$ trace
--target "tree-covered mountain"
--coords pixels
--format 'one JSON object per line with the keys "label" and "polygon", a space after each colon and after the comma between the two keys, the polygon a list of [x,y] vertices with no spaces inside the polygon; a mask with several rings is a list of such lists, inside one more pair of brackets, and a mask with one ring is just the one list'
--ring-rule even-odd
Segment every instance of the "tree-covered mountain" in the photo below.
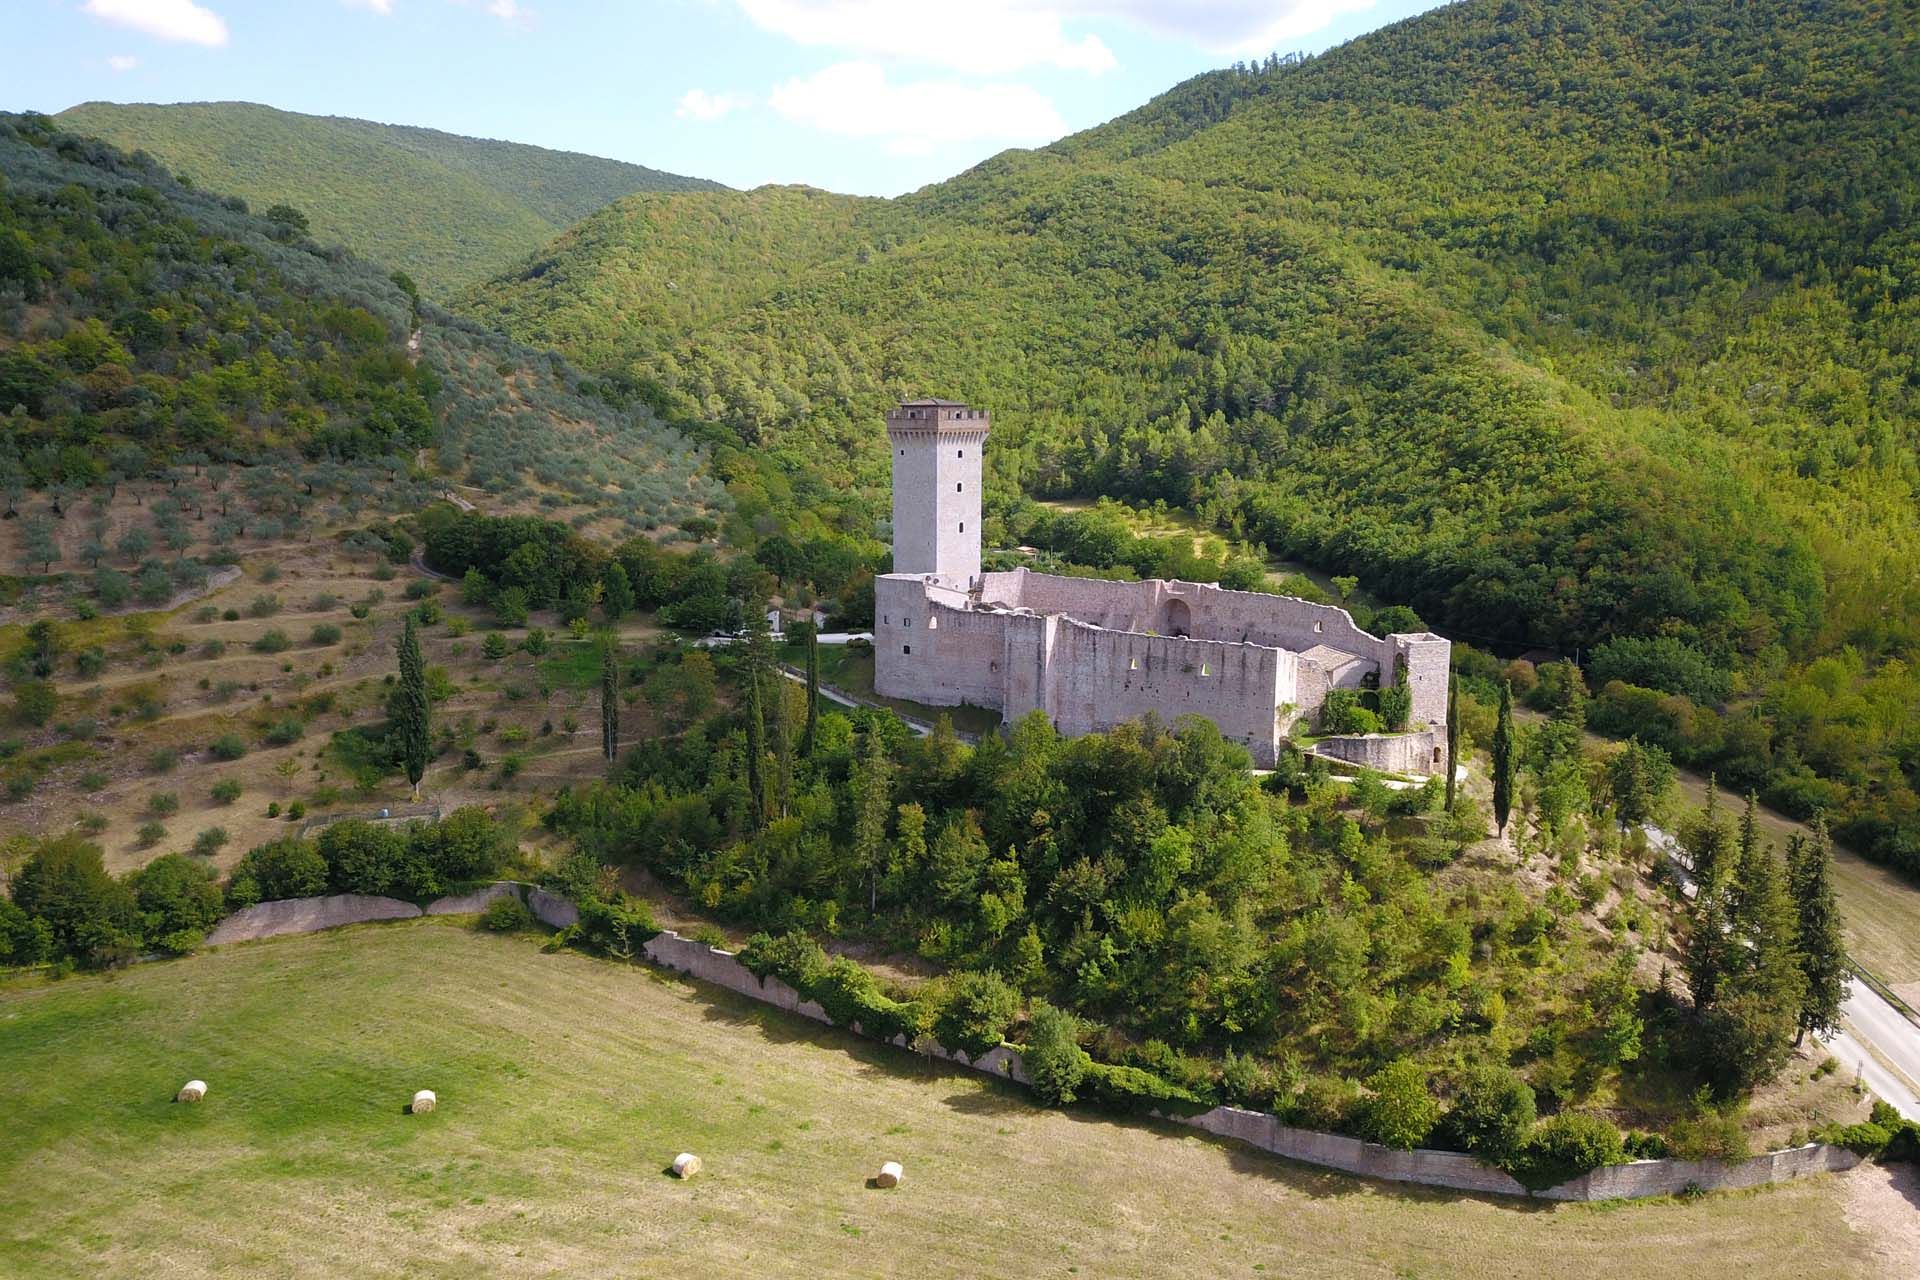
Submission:
{"label": "tree-covered mountain", "polygon": [[1471,641],[1589,652],[1610,728],[1639,732],[1795,810],[1846,813],[1856,842],[1920,867],[1920,689],[1910,667],[1920,640],[1920,464],[1920,27],[1911,1],[1470,0],[1380,30],[1324,55],[1204,75],[1120,119],[1037,152],[1011,152],[897,202],[817,202],[815,227],[780,226],[779,242],[805,252],[744,255],[697,307],[665,299],[668,282],[698,278],[712,237],[654,233],[696,216],[750,242],[764,232],[764,193],[632,197],[596,214],[533,264],[470,293],[468,303],[496,323],[642,381],[650,397],[723,422],[792,474],[878,496],[886,480],[879,412],[896,395],[939,392],[994,409],[993,486],[1041,495],[1106,493],[1183,504],[1279,553],[1349,574]]}
{"label": "tree-covered mountain", "polygon": [[53,517],[64,519],[64,495],[184,468],[236,465],[306,487],[346,482],[341,464],[409,471],[419,450],[436,447],[445,474],[483,480],[502,501],[536,491],[549,509],[582,506],[591,519],[615,519],[637,533],[699,515],[725,501],[693,442],[644,411],[612,408],[563,361],[448,315],[411,294],[403,279],[312,241],[294,224],[248,213],[243,201],[182,186],[152,159],[62,131],[46,116],[0,116],[0,475],[10,514],[30,489],[48,496]]}
{"label": "tree-covered mountain", "polygon": [[262,208],[283,202],[304,212],[322,243],[340,243],[364,258],[409,272],[431,296],[443,297],[539,248],[560,231],[615,199],[637,192],[720,189],[716,183],[598,157],[349,118],[304,115],[244,102],[161,105],[91,102],[71,108],[56,117],[70,131],[104,138],[127,150],[143,149],[206,189],[239,196]]}

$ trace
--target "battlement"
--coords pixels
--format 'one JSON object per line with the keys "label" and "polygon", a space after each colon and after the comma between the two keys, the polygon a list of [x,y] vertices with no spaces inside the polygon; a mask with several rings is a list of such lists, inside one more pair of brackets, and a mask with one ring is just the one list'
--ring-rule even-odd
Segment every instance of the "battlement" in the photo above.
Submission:
{"label": "battlement", "polygon": [[928,399],[903,402],[885,415],[889,434],[904,431],[955,431],[984,432],[990,429],[990,411],[973,408],[961,402]]}

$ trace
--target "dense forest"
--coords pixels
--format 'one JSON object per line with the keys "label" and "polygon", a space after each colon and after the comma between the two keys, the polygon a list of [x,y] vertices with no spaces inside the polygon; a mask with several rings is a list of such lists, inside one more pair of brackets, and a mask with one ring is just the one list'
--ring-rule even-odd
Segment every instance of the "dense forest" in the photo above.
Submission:
{"label": "dense forest", "polygon": [[[0,117],[0,475],[10,514],[37,501],[48,509],[26,512],[26,526],[56,528],[81,490],[105,500],[125,481],[189,476],[216,489],[236,466],[235,490],[273,506],[272,529],[299,518],[315,492],[343,495],[362,505],[380,496],[416,511],[428,496],[409,476],[417,451],[435,447],[443,472],[484,482],[501,497],[580,506],[635,533],[711,517],[726,501],[695,444],[642,409],[615,409],[561,359],[526,349],[421,301],[411,282],[312,243],[301,211],[283,204],[257,216],[237,197],[215,197],[182,186],[150,160],[62,132],[43,116]],[[32,568],[43,575],[78,549],[76,540],[48,535]]]}
{"label": "dense forest", "polygon": [[309,212],[317,239],[410,274],[438,300],[534,251],[557,233],[619,197],[642,191],[694,191],[718,188],[718,184],[599,157],[350,118],[311,116],[240,101],[159,105],[92,102],[69,108],[56,118],[63,129],[104,139],[127,150],[144,150],[206,189],[244,198],[262,207],[285,203]]}
{"label": "dense forest", "polygon": [[[1597,726],[1648,737],[1800,816],[1827,810],[1844,837],[1880,859],[1920,869],[1920,691],[1911,672],[1920,607],[1916,384],[1920,62],[1915,25],[1884,0],[1830,4],[1476,0],[1405,20],[1326,54],[1210,73],[1109,124],[1036,152],[1009,152],[947,182],[890,203],[715,193],[632,197],[600,212],[524,267],[469,292],[463,305],[527,339],[554,342],[653,405],[726,426],[763,465],[728,475],[750,538],[778,530],[788,488],[850,528],[884,515],[880,412],[893,397],[937,391],[993,408],[990,490],[1171,502],[1272,553],[1350,576],[1462,639],[1508,653],[1543,646],[1592,660]],[[715,240],[735,245],[727,277],[694,305],[672,296]]]}

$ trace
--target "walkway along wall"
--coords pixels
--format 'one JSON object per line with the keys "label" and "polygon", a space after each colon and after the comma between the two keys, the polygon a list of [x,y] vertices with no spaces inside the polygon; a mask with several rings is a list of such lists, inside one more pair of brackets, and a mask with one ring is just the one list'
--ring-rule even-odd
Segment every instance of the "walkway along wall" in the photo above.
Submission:
{"label": "walkway along wall", "polygon": [[[1851,1169],[1863,1158],[1843,1148],[1816,1143],[1738,1161],[1652,1160],[1602,1167],[1558,1186],[1532,1193],[1504,1172],[1461,1153],[1427,1150],[1401,1151],[1341,1135],[1293,1128],[1267,1113],[1222,1106],[1192,1116],[1163,1118],[1297,1161],[1366,1177],[1480,1193],[1581,1201],[1653,1197],[1690,1191],[1750,1188],[1816,1174]],[[558,929],[576,922],[579,914],[571,903],[532,885],[501,882],[476,892],[437,900],[424,908],[396,899],[349,894],[263,903],[228,916],[207,940],[214,943],[310,932],[350,923],[477,911],[496,896],[518,895],[543,923]],[[732,953],[663,930],[643,946],[648,961],[827,1025],[834,1025],[822,1008],[776,977],[758,978]],[[1031,1083],[1018,1052],[1004,1045],[974,1059],[923,1038],[912,1045],[895,1036],[894,1045],[1024,1085]]]}

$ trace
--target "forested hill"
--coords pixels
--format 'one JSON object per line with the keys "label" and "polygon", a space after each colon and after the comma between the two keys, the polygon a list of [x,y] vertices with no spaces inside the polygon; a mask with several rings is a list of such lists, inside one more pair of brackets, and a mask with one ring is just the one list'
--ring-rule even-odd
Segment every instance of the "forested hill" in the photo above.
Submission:
{"label": "forested hill", "polygon": [[[1343,573],[1476,641],[1582,649],[1636,637],[1629,684],[1712,703],[1765,693],[1781,736],[1750,729],[1744,709],[1702,739],[1693,720],[1642,726],[1708,766],[1812,808],[1873,796],[1920,847],[1920,803],[1884,790],[1920,768],[1906,660],[1920,642],[1918,423],[1920,419],[1920,26],[1912,1],[1472,0],[1398,23],[1316,58],[1206,75],[1111,123],[1038,152],[1011,152],[914,196],[847,209],[825,201],[804,258],[742,258],[722,297],[669,342],[617,317],[666,314],[653,291],[696,273],[705,245],[693,237],[632,236],[616,258],[573,253],[604,238],[583,229],[542,256],[539,288],[511,279],[472,299],[491,320],[640,377],[804,475],[827,470],[878,496],[886,482],[879,413],[903,392],[961,396],[994,409],[993,487],[1046,495],[1107,493],[1183,504],[1282,553]],[[684,197],[650,196],[615,204],[588,224],[671,221]],[[702,213],[751,223],[756,195],[706,195]],[[1817,675],[1817,711],[1781,692]]]}
{"label": "forested hill", "polygon": [[402,482],[421,448],[437,448],[442,473],[482,482],[502,502],[525,498],[650,530],[706,513],[726,501],[693,443],[646,412],[612,408],[560,358],[530,350],[423,302],[386,271],[311,241],[294,222],[251,214],[243,201],[181,186],[153,160],[59,130],[48,117],[0,115],[0,478],[9,506],[46,500],[58,519],[75,492],[212,464],[249,466],[276,484],[300,477],[308,493],[353,469],[397,471]]}
{"label": "forested hill", "polygon": [[637,192],[719,189],[718,184],[610,159],[349,118],[310,116],[243,102],[154,105],[93,102],[71,108],[56,117],[66,129],[103,138],[127,150],[142,149],[209,190],[241,196],[260,208],[284,202],[306,213],[317,238],[411,274],[431,296],[443,297],[533,251],[568,226],[617,198]]}

